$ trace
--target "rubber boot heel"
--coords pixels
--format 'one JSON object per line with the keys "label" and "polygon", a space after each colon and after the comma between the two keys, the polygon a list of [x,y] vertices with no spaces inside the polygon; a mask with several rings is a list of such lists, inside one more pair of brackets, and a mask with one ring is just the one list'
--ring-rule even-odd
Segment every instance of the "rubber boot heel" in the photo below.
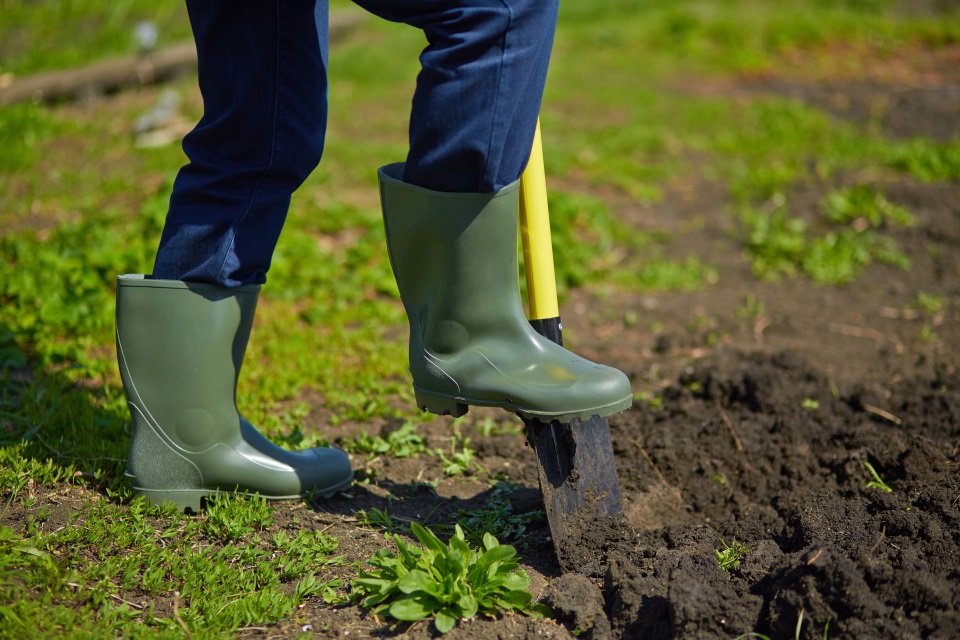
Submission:
{"label": "rubber boot heel", "polygon": [[460,417],[466,414],[468,410],[468,405],[460,402],[455,398],[431,393],[427,392],[415,387],[415,393],[417,406],[423,411],[429,412],[438,415],[450,415],[455,418]]}
{"label": "rubber boot heel", "polygon": [[180,512],[189,510],[196,514],[201,513],[203,499],[211,494],[211,491],[199,490],[185,490],[175,491],[140,489],[134,487],[134,493],[139,496],[143,496],[148,502],[156,506],[161,506],[165,503],[175,505]]}

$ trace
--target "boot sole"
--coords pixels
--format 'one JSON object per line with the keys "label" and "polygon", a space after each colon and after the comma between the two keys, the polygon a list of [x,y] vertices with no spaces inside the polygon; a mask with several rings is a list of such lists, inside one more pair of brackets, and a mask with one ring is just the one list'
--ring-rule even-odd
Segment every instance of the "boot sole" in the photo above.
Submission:
{"label": "boot sole", "polygon": [[575,420],[585,421],[594,416],[602,418],[622,412],[630,408],[633,403],[632,395],[614,403],[592,408],[568,412],[546,412],[527,409],[510,402],[480,401],[426,391],[414,386],[417,406],[423,411],[439,415],[450,415],[456,418],[467,414],[469,406],[498,407],[518,415],[525,420],[535,420],[546,423],[554,421],[567,424]]}
{"label": "boot sole", "polygon": [[247,490],[193,489],[195,490],[162,490],[141,488],[134,485],[135,479],[128,474],[134,494],[138,496],[142,496],[152,505],[161,506],[165,503],[175,505],[180,512],[189,510],[195,513],[201,513],[204,499],[221,494],[243,495],[252,497],[256,495],[267,500],[286,500],[301,499],[310,496],[314,496],[325,499],[330,498],[335,494],[348,488],[353,483],[353,474],[350,478],[332,487],[326,488],[322,491],[311,491],[298,494],[273,496]]}

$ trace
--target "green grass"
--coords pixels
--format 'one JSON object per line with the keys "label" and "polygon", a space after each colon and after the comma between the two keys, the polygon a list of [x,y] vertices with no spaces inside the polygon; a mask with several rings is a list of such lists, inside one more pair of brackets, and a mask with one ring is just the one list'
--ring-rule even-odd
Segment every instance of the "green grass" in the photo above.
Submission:
{"label": "green grass", "polygon": [[778,194],[762,208],[743,207],[740,214],[741,225],[746,230],[744,243],[755,273],[762,278],[770,279],[802,273],[821,283],[838,285],[853,282],[868,265],[875,261],[906,269],[911,267],[911,260],[898,249],[896,241],[886,234],[885,230],[913,226],[913,216],[907,211],[890,203],[882,194],[865,185],[859,185],[848,189],[829,192],[821,206],[823,214],[811,221],[789,215],[784,196]]}
{"label": "green grass", "polygon": [[43,71],[72,68],[106,58],[136,54],[139,50],[134,34],[135,25],[144,21],[152,22],[157,26],[159,48],[181,42],[191,37],[185,6],[179,3],[150,5],[129,0],[108,3],[101,0],[47,0],[25,3],[14,0],[4,0],[0,5],[4,17],[0,30],[0,72],[21,75]]}
{"label": "green grass", "polygon": [[[340,564],[337,540],[312,530],[280,531],[268,538],[258,534],[269,521],[271,508],[258,498],[220,498],[203,519],[147,507],[138,499],[121,507],[95,497],[70,515],[70,525],[49,531],[43,509],[35,514],[22,534],[0,527],[0,579],[6,583],[0,594],[4,638],[94,634],[110,636],[167,637],[184,629],[197,638],[218,638],[244,626],[268,623],[288,617],[305,598],[335,599],[340,583],[327,576],[327,567]],[[131,591],[147,597],[154,604],[144,607],[123,597]],[[160,604],[178,603],[159,612]]]}
{"label": "green grass", "polygon": [[608,281],[636,291],[695,291],[705,287],[716,279],[714,267],[703,264],[695,255],[681,261],[666,259],[660,255],[660,245],[670,240],[669,235],[664,233],[653,234],[641,232],[622,222],[603,200],[595,196],[558,190],[548,195],[554,247],[554,261],[559,293],[564,294],[570,289],[597,282]]}
{"label": "green grass", "polygon": [[[334,602],[343,588],[327,570],[341,562],[336,540],[296,523],[280,526],[274,507],[256,498],[217,498],[202,516],[191,518],[144,506],[122,480],[130,422],[113,356],[114,276],[150,270],[176,168],[185,161],[179,145],[139,150],[129,134],[132,123],[155,99],[145,90],[93,102],[52,107],[24,104],[0,108],[0,409],[0,636],[64,635],[162,637],[188,629],[196,637],[225,637],[242,627],[290,619],[305,601]],[[850,283],[877,262],[910,268],[896,237],[908,231],[913,215],[883,193],[884,180],[939,182],[960,180],[960,141],[889,140],[874,126],[860,126],[791,100],[759,94],[734,95],[723,88],[747,75],[775,72],[788,51],[826,51],[838,41],[870,55],[892,56],[908,45],[934,47],[960,42],[958,13],[921,17],[902,14],[888,1],[638,0],[565,1],[542,116],[559,290],[694,291],[712,286],[721,275],[709,256],[676,255],[686,240],[682,229],[636,228],[628,214],[640,208],[670,206],[669,194],[681,184],[711,184],[727,196],[696,213],[699,217],[729,216],[738,243],[759,278],[805,277],[829,286]],[[334,48],[330,69],[330,129],[325,160],[297,193],[265,287],[238,395],[245,414],[282,447],[301,448],[327,443],[329,435],[315,424],[388,418],[404,426],[388,434],[358,436],[342,443],[359,455],[435,457],[452,479],[479,472],[480,457],[458,431],[438,450],[420,437],[406,369],[406,323],[386,255],[376,192],[376,167],[402,158],[422,34],[372,18],[347,42]],[[131,30],[142,19],[158,23],[163,45],[190,37],[184,7],[82,0],[24,3],[0,0],[0,80],[133,53]],[[466,539],[480,545],[488,532],[506,541],[520,535],[533,515],[516,513],[498,494],[480,509],[455,513],[438,527],[462,526]],[[921,337],[932,340],[949,300],[921,292],[910,308],[925,322]],[[192,77],[174,84],[189,119],[202,113]],[[70,496],[68,515],[52,513],[48,494]],[[369,525],[400,527],[386,512],[369,511]],[[819,207],[802,209],[799,194],[822,193]],[[763,303],[747,299],[743,317],[762,316]],[[478,427],[489,436],[501,430],[492,421]],[[150,605],[132,607],[131,592]]]}
{"label": "green grass", "polygon": [[347,438],[340,442],[340,446],[346,451],[353,453],[367,453],[373,455],[379,455],[388,454],[396,458],[417,457],[428,452],[425,437],[419,433],[417,425],[408,421],[395,430],[388,433],[385,437],[379,436],[370,436],[363,430],[357,438]]}

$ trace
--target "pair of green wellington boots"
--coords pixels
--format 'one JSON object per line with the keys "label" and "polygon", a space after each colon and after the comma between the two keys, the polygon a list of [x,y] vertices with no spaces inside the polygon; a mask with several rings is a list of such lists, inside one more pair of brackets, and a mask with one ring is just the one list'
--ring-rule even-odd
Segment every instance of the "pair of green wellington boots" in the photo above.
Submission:
{"label": "pair of green wellington boots", "polygon": [[[620,412],[633,403],[629,379],[620,371],[584,360],[537,334],[525,319],[519,297],[517,254],[518,182],[492,194],[462,194],[431,191],[402,182],[403,163],[385,166],[379,171],[382,205],[390,259],[410,325],[409,360],[418,407],[432,413],[462,415],[469,405],[502,407],[527,419],[564,422]],[[253,321],[260,286],[225,288],[214,285],[152,279],[139,274],[118,277],[117,306],[117,348],[119,367],[134,426],[127,471],[134,491],[156,505],[166,501],[199,513],[203,498],[218,493],[255,493],[273,499],[331,495],[351,485],[353,473],[346,453],[330,447],[291,452],[270,443],[236,410],[236,386]]]}

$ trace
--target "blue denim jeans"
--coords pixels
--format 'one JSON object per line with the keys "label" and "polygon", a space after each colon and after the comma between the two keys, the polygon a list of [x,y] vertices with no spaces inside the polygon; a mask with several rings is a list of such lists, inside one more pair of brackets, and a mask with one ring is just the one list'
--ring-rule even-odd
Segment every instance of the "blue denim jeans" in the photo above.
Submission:
{"label": "blue denim jeans", "polygon": [[[263,284],[293,193],[319,163],[324,147],[327,107],[327,0],[186,0],[198,51],[200,87],[204,103],[204,116],[182,144],[190,162],[178,173],[152,277],[230,285]],[[421,66],[412,105],[404,181],[433,190],[453,192],[493,192],[518,179],[528,160],[543,91],[557,17],[558,0],[354,0],[363,8],[387,20],[405,23],[423,30],[429,43],[420,56]]]}

